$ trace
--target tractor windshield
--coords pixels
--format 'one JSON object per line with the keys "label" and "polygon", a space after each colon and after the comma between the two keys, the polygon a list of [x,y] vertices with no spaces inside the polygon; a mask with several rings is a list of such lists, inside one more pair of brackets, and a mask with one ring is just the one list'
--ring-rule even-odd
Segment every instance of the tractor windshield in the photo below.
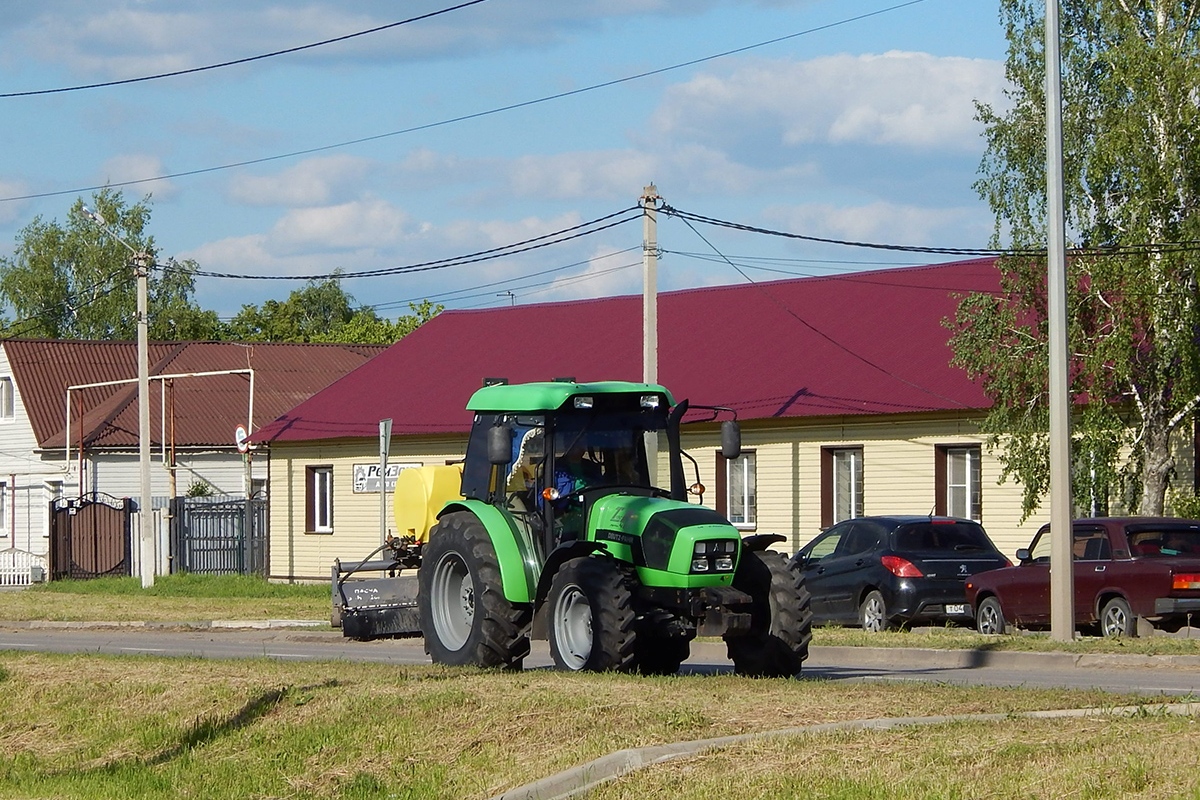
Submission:
{"label": "tractor windshield", "polygon": [[642,415],[607,411],[597,411],[590,414],[559,415],[555,421],[554,446],[556,470],[576,476],[581,485],[592,486],[615,485],[649,487],[653,484],[647,468],[643,433],[647,430],[656,430],[655,420]]}

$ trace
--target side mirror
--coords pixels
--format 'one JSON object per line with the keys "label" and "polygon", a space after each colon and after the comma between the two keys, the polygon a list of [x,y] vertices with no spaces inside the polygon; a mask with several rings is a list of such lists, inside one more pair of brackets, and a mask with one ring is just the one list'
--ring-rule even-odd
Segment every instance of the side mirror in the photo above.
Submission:
{"label": "side mirror", "polygon": [[1028,562],[1031,558],[1031,551],[1025,548],[1017,550],[1015,554],[1019,562]]}
{"label": "side mirror", "polygon": [[733,460],[739,457],[741,453],[741,436],[739,424],[734,420],[727,420],[721,423],[721,448],[722,456],[727,460]]}
{"label": "side mirror", "polygon": [[487,441],[489,462],[493,465],[499,466],[506,465],[512,460],[513,432],[509,425],[497,424],[489,428]]}

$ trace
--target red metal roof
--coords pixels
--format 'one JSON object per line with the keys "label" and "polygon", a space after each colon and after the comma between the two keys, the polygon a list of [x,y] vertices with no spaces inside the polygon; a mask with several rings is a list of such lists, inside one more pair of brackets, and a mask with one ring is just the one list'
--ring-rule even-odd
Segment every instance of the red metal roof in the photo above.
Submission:
{"label": "red metal roof", "polygon": [[[386,350],[385,346],[366,345],[199,342],[151,342],[148,351],[151,376],[253,368],[254,372],[254,423],[274,419],[335,380]],[[11,340],[2,342],[23,403],[40,447],[63,447],[64,436],[67,386],[137,378],[137,351],[136,342],[40,340]],[[232,446],[235,426],[246,423],[249,410],[249,375],[236,374],[175,379],[166,393],[166,438],[179,446]],[[71,443],[77,446],[81,437],[90,446],[123,448],[137,446],[137,383],[71,391]],[[164,422],[161,381],[152,381],[150,395],[151,437],[155,447],[163,441]]]}
{"label": "red metal roof", "polygon": [[[987,408],[991,403],[962,370],[950,366],[949,332],[942,320],[953,317],[960,294],[999,290],[999,275],[992,258],[947,264],[661,293],[658,299],[659,379],[679,399],[734,407],[742,419],[888,414]],[[269,424],[254,437],[261,441],[293,441],[378,436],[378,420],[392,417],[394,435],[465,433],[472,419],[464,404],[486,376],[520,382],[570,376],[580,380],[642,380],[642,298],[628,296],[593,300],[443,312],[377,357]]]}

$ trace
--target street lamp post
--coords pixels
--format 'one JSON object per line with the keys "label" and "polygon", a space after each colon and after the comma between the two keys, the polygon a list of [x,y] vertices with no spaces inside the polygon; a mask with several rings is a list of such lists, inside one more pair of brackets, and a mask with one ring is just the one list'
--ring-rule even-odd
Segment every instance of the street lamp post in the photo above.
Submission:
{"label": "street lamp post", "polygon": [[142,588],[148,588],[154,585],[157,560],[156,545],[152,523],[151,503],[149,388],[148,342],[148,273],[152,263],[151,255],[143,250],[138,250],[113,231],[101,215],[83,206],[83,214],[102,228],[110,236],[131,252],[137,280],[137,347],[138,369],[139,447],[140,492],[138,507],[139,539],[139,565]]}

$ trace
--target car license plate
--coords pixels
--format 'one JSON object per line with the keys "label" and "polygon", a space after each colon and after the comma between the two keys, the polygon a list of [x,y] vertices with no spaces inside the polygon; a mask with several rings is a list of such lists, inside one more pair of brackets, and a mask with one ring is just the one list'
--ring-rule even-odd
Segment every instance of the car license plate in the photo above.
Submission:
{"label": "car license plate", "polygon": [[945,607],[946,614],[951,615],[965,615],[967,612],[967,608],[966,604],[947,604]]}

